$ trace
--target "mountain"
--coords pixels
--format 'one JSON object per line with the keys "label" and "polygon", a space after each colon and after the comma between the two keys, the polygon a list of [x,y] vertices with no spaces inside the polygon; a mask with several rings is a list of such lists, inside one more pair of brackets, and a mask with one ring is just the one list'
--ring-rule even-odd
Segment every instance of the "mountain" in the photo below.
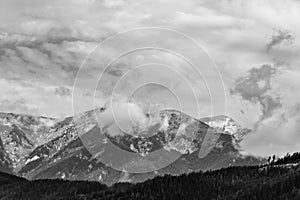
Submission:
{"label": "mountain", "polygon": [[300,168],[299,157],[300,153],[277,160],[281,162],[280,164],[272,163],[260,166],[240,166],[224,168],[219,170],[203,172],[202,171],[176,176],[164,175],[138,184],[124,183],[119,183],[109,186],[97,182],[54,180],[41,180],[31,181],[4,173],[0,173],[0,199],[7,200],[15,199],[15,200],[64,199],[76,200],[84,199],[88,200],[95,199],[111,200],[116,199],[124,200],[131,199],[151,199],[155,200],[162,199],[170,200],[177,199],[197,200],[201,199],[210,200],[237,200],[244,199],[271,200],[276,199],[280,200],[293,199],[300,199]]}
{"label": "mountain", "polygon": [[[242,165],[254,165],[265,162],[265,160],[249,156],[244,156],[239,153],[239,143],[250,129],[245,129],[228,117],[205,118],[200,120],[195,119],[176,110],[165,110],[160,113],[161,121],[146,129],[149,133],[138,137],[127,134],[112,135],[107,127],[99,127],[95,113],[104,113],[106,109],[100,109],[95,112],[90,110],[75,117],[69,117],[61,121],[50,118],[23,115],[5,114],[0,114],[1,140],[0,147],[1,171],[19,175],[31,179],[40,179],[57,178],[71,180],[83,180],[98,181],[109,185],[119,182],[140,182],[156,176],[168,174],[178,175],[201,170],[219,169],[223,167]],[[178,157],[170,164],[161,168],[149,169],[153,172],[137,173],[129,170],[152,166],[142,162],[149,156],[153,156],[160,148],[167,156],[171,152],[175,152]],[[216,132],[218,137],[211,151],[203,158],[199,158],[199,152],[208,130],[213,128]],[[119,148],[132,153],[125,156],[110,156],[109,155],[118,155],[117,148]],[[114,165],[98,161],[104,158],[96,156],[108,156]],[[96,153],[92,152],[87,143],[94,142],[98,148]],[[79,133],[84,133],[79,138]],[[156,163],[159,167],[162,163]],[[222,125],[222,130],[218,127]],[[133,157],[130,155],[139,155]]]}
{"label": "mountain", "polygon": [[51,129],[57,120],[52,118],[40,117],[35,117],[28,115],[19,115],[11,113],[0,113],[0,156],[1,160],[0,169],[6,171],[10,172],[14,172],[24,165],[24,160],[27,155],[38,146],[59,135],[59,133]]}
{"label": "mountain", "polygon": [[251,130],[243,127],[239,124],[233,119],[227,116],[223,115],[219,115],[217,116],[201,118],[200,121],[207,123],[210,126],[216,129],[224,134],[228,134],[233,136],[234,138],[235,144],[238,145],[244,138],[247,134],[251,132]]}

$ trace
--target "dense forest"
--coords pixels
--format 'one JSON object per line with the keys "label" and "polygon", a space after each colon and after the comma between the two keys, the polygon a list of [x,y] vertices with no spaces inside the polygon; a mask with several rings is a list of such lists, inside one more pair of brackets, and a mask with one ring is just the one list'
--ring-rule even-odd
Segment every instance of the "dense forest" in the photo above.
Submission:
{"label": "dense forest", "polygon": [[231,167],[214,171],[201,172],[186,174],[179,176],[171,176],[157,177],[142,183],[135,184],[125,183],[119,183],[110,187],[96,182],[75,181],[53,180],[43,180],[29,181],[25,179],[3,173],[0,174],[0,200],[9,200],[20,199],[25,200],[29,199],[35,200],[70,199],[104,199],[124,200],[130,199],[135,200],[146,199],[144,200],[164,199],[177,200],[175,199],[197,200],[220,199],[224,200],[259,199],[277,199],[281,200],[300,199],[300,169],[299,165],[300,159],[300,153],[296,153],[292,155],[287,154],[284,158],[275,160],[270,158],[269,164],[261,166],[253,166]]}

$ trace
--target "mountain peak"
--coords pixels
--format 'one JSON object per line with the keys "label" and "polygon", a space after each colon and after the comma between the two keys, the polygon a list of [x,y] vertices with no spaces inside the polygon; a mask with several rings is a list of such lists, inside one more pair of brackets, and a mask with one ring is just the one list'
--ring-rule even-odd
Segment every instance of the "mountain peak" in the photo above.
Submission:
{"label": "mountain peak", "polygon": [[[88,150],[79,137],[78,133],[81,132],[86,136],[100,130],[101,121],[99,125],[95,119],[97,114],[103,115],[107,110],[99,108],[95,110],[91,110],[60,121],[49,118],[12,114],[0,114],[0,143],[4,143],[0,148],[0,156],[1,160],[6,160],[7,166],[11,167],[12,172],[32,179],[39,178],[62,178],[76,180],[95,180],[104,182],[110,184],[117,182],[122,176],[120,172],[105,165],[97,160]],[[118,147],[141,155],[142,157],[150,155],[150,153],[163,148],[165,152],[174,151],[179,152],[182,156],[169,166],[145,176],[145,178],[130,174],[129,179],[135,182],[158,175],[171,174],[178,174],[191,171],[211,169],[219,168],[231,165],[260,162],[254,159],[252,161],[239,156],[239,150],[233,145],[238,143],[238,137],[246,130],[231,118],[226,116],[217,116],[210,118],[203,118],[199,120],[177,110],[173,109],[166,109],[157,113],[160,119],[159,123],[149,127],[151,135],[139,135],[139,137],[132,136],[127,134],[114,136],[107,135],[103,131],[97,137],[103,137],[103,147],[99,153],[109,152],[108,143],[104,141],[109,140]],[[222,127],[222,131],[219,140],[208,156],[202,159],[198,158],[198,152],[209,127],[215,128]],[[15,132],[12,130],[18,130],[17,132],[21,139],[19,141],[30,141],[31,146],[26,143],[22,142],[18,146],[14,145],[13,141],[5,138],[11,138]],[[130,169],[136,163],[131,164],[126,163]],[[0,170],[5,170],[4,166],[0,166]],[[15,152],[12,148],[18,148]],[[220,159],[220,162],[214,163]]]}
{"label": "mountain peak", "polygon": [[216,115],[218,116],[207,117],[201,118],[200,121],[201,121],[216,129],[224,134],[228,134],[234,136],[236,143],[239,143],[247,134],[251,132],[251,130],[247,128],[242,127],[241,125],[232,118],[228,116],[224,115]]}

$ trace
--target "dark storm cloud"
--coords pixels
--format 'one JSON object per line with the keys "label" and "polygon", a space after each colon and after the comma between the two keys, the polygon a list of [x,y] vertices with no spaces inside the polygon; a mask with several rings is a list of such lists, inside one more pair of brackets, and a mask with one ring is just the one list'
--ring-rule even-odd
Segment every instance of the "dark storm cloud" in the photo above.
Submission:
{"label": "dark storm cloud", "polygon": [[294,38],[291,32],[287,30],[276,30],[271,37],[270,41],[267,44],[267,50],[268,52],[275,46],[282,44],[289,45],[293,42]]}
{"label": "dark storm cloud", "polygon": [[[256,102],[266,91],[270,89],[270,80],[271,76],[275,74],[277,70],[269,65],[264,65],[259,68],[253,68],[249,71],[247,76],[245,77],[240,78],[235,82],[234,86],[231,90],[231,94],[237,93],[241,95],[243,99]],[[260,81],[264,82],[264,85],[260,86],[259,83]]]}
{"label": "dark storm cloud", "polygon": [[62,86],[61,86],[57,88],[56,87],[54,92],[56,96],[57,95],[64,97],[62,96],[71,96],[72,94],[72,90],[66,87]]}
{"label": "dark storm cloud", "polygon": [[271,116],[274,110],[281,107],[281,105],[279,97],[274,97],[266,93],[271,89],[271,78],[276,74],[277,70],[270,65],[263,65],[259,68],[254,68],[250,70],[247,76],[239,79],[235,82],[234,87],[230,90],[231,94],[240,95],[243,99],[252,103],[258,103],[261,105],[262,113],[261,120]]}
{"label": "dark storm cloud", "polygon": [[265,96],[260,99],[261,107],[262,105],[263,118],[265,118],[270,117],[273,113],[274,109],[275,111],[276,109],[281,107],[281,105],[279,97],[274,98],[274,97],[266,95],[267,96]]}

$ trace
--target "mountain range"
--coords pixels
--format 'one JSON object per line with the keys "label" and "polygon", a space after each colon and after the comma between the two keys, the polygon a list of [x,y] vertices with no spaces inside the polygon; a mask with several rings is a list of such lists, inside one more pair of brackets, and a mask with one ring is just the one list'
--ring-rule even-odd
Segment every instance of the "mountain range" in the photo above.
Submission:
{"label": "mountain range", "polygon": [[[147,129],[153,134],[138,137],[126,134],[116,135],[111,135],[106,127],[101,127],[96,121],[95,110],[86,112],[74,117],[68,117],[62,120],[45,117],[39,117],[9,113],[0,113],[0,171],[26,178],[30,180],[39,179],[56,179],[97,181],[109,185],[119,182],[141,182],[159,176],[167,174],[178,175],[185,173],[218,169],[229,166],[254,165],[265,163],[266,159],[241,154],[240,143],[252,130],[244,128],[231,118],[227,116],[219,116],[196,119],[175,110],[165,110],[160,113],[161,121]],[[108,141],[119,149],[139,155],[141,159],[146,157],[159,149],[163,149],[167,152],[174,151],[181,155],[170,164],[159,168],[151,168],[143,173],[135,173],[127,169],[141,168],[140,160],[126,160],[117,168],[100,160],[97,153],[91,152],[84,139],[96,134],[101,133],[96,142],[102,142],[98,151],[103,156],[116,153],[108,145]],[[198,155],[208,129],[213,129],[218,135],[217,140],[207,155],[201,159]],[[112,158],[111,163],[120,162],[123,157]],[[107,111],[103,108],[97,110],[100,114]]]}

